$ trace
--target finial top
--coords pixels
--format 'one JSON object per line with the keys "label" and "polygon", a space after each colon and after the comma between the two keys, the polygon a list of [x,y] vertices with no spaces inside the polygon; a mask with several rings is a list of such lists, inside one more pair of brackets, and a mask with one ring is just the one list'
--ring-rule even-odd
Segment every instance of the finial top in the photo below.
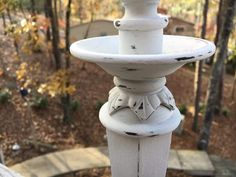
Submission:
{"label": "finial top", "polygon": [[[162,46],[163,30],[168,24],[168,18],[165,16],[157,13],[157,6],[160,0],[122,0],[125,11],[124,17],[122,19],[118,19],[114,21],[114,25],[119,31],[120,46],[119,50],[121,54],[155,54],[162,53]],[[153,45],[146,45],[151,44]]]}

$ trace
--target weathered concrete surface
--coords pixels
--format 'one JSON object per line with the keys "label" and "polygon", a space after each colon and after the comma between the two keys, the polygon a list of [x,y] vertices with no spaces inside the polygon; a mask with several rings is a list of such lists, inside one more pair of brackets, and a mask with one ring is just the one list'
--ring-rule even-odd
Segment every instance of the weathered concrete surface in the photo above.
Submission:
{"label": "weathered concrete surface", "polygon": [[[75,149],[63,151],[52,153],[34,158],[26,161],[22,163],[12,166],[11,169],[19,173],[25,177],[50,177],[65,174],[71,172],[92,168],[109,167],[110,163],[108,156],[108,151],[106,147],[100,147],[98,148],[85,148]],[[168,169],[179,170],[183,170],[193,175],[212,175],[214,172],[214,168],[209,159],[207,153],[201,151],[179,150],[171,150],[168,165]]]}
{"label": "weathered concrete surface", "polygon": [[215,177],[236,177],[236,162],[231,160],[222,159],[221,157],[215,155],[211,155],[210,158],[216,170]]}
{"label": "weathered concrete surface", "polygon": [[110,163],[108,158],[104,153],[103,155],[104,148],[82,148],[80,149],[75,149],[58,152],[52,153],[42,156],[37,157],[19,164],[12,166],[11,169],[21,174],[22,176],[27,177],[47,177],[54,176],[80,170],[92,168],[106,167],[110,165]]}
{"label": "weathered concrete surface", "polygon": [[177,153],[179,160],[183,170],[188,173],[195,176],[210,176],[214,175],[214,171],[215,171],[214,167],[211,162],[209,158],[207,153],[204,151],[183,150],[178,150]]}

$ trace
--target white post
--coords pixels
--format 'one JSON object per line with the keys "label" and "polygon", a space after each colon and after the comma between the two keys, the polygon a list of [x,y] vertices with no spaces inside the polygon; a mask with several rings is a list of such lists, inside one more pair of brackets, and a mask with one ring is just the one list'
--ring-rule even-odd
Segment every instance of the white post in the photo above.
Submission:
{"label": "white post", "polygon": [[100,37],[78,41],[72,44],[70,49],[72,54],[78,58],[88,61],[96,63],[111,75],[115,76],[114,81],[115,87],[110,91],[108,102],[103,105],[99,113],[100,122],[107,128],[109,154],[111,162],[112,177],[164,177],[166,173],[172,131],[179,126],[181,118],[179,111],[175,104],[174,98],[166,86],[166,80],[165,76],[172,73],[186,63],[204,59],[211,56],[215,50],[215,46],[210,42],[200,39],[181,36],[163,36],[163,28],[167,27],[168,21],[167,17],[157,14],[157,6],[160,0],[122,0],[125,10],[125,14],[123,18],[114,21],[114,25],[119,31],[119,36],[112,36]]}
{"label": "white post", "polygon": [[180,119],[180,114],[175,105],[173,97],[169,91],[165,86],[165,78],[149,81],[137,81],[123,80],[115,77],[114,82],[116,86],[110,91],[109,100],[101,109],[99,117],[102,123],[107,129],[109,153],[110,155],[112,175],[114,177],[164,177],[166,172],[172,131],[178,126]]}
{"label": "white post", "polygon": [[[114,80],[116,87],[111,90],[108,103],[103,106],[100,112],[100,119],[102,123],[107,129],[109,151],[111,163],[112,177],[164,177],[166,173],[172,131],[178,126],[180,118],[179,112],[175,105],[173,97],[169,91],[165,86],[166,81],[165,77],[147,81],[141,80],[137,76],[136,81],[127,80],[115,77]],[[168,18],[157,14],[157,5],[160,0],[123,0],[123,4],[125,8],[125,14],[123,18],[114,21],[114,25],[119,31],[119,54],[158,54],[162,52],[163,40],[163,28],[167,26],[168,22]]]}

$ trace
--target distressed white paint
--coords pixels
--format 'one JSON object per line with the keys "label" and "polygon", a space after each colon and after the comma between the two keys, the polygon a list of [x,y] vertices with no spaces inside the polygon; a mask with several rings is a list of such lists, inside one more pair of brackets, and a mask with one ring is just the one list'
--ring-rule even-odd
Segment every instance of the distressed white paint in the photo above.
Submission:
{"label": "distressed white paint", "polygon": [[[73,43],[70,49],[72,54],[80,59],[87,61],[96,63],[100,66],[111,75],[117,76],[124,79],[133,80],[153,80],[170,74],[174,72],[179,68],[185,64],[191,62],[204,59],[209,57],[214,53],[215,49],[214,44],[205,40],[191,37],[164,35],[163,40],[163,52],[160,54],[147,54],[137,55],[123,54],[119,54],[119,36],[109,36],[92,38],[83,40]],[[138,69],[136,70],[130,71],[127,69]]]}
{"label": "distressed white paint", "polygon": [[190,37],[176,36],[163,36],[163,28],[167,26],[168,22],[167,17],[156,13],[157,5],[160,0],[122,0],[125,10],[125,14],[123,18],[114,21],[114,25],[119,31],[119,36],[115,36],[99,37],[80,41],[73,43],[70,49],[72,54],[80,59],[96,63],[114,77],[115,88],[110,91],[108,102],[102,106],[99,115],[100,120],[107,130],[112,172],[112,177],[164,177],[166,172],[168,156],[172,131],[178,126],[181,118],[179,111],[176,107],[174,99],[172,95],[165,85],[166,81],[165,76],[172,73],[186,63],[204,59],[212,55],[215,50],[214,44],[205,40]]}
{"label": "distressed white paint", "polygon": [[108,130],[107,132],[108,136],[109,154],[112,165],[111,166],[112,173],[112,177],[161,177],[165,176],[168,159],[169,154],[169,150],[171,138],[171,133],[163,135],[153,137],[145,138],[134,138],[123,136]]}
{"label": "distressed white paint", "polygon": [[167,26],[168,22],[168,18],[164,16],[157,14],[156,10],[157,8],[157,3],[159,3],[159,0],[134,0],[136,1],[128,0],[123,0],[123,4],[125,8],[125,14],[123,18],[119,19],[114,22],[115,27],[119,30],[119,43],[120,41],[119,50],[119,54],[156,54],[162,52],[163,36],[163,28]]}

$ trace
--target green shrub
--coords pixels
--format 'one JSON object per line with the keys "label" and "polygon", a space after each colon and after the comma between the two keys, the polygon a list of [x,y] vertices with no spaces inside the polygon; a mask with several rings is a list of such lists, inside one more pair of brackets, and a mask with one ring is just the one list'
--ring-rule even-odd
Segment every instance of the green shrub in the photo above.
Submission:
{"label": "green shrub", "polygon": [[0,104],[7,104],[5,103],[9,102],[10,98],[11,98],[11,94],[10,94],[9,90],[5,89],[6,90],[2,90],[0,93]]}
{"label": "green shrub", "polygon": [[228,117],[231,113],[231,112],[227,107],[223,107],[222,111],[222,115],[226,117]]}
{"label": "green shrub", "polygon": [[233,47],[229,53],[229,56],[227,61],[226,62],[226,71],[228,74],[232,74],[232,76],[235,72],[236,68],[236,47],[234,47],[234,49]]}
{"label": "green shrub", "polygon": [[40,109],[46,109],[48,106],[48,101],[46,97],[42,96],[36,96],[36,97],[32,99],[31,105],[33,108]]}
{"label": "green shrub", "polygon": [[199,105],[200,111],[203,115],[204,114],[206,109],[206,104],[201,102],[200,103]]}
{"label": "green shrub", "polygon": [[187,105],[180,105],[179,108],[179,110],[182,115],[186,115],[186,114],[188,110],[186,106]]}
{"label": "green shrub", "polygon": [[74,112],[78,110],[80,106],[80,104],[78,100],[74,100],[72,101],[71,101],[70,105],[70,109]]}

